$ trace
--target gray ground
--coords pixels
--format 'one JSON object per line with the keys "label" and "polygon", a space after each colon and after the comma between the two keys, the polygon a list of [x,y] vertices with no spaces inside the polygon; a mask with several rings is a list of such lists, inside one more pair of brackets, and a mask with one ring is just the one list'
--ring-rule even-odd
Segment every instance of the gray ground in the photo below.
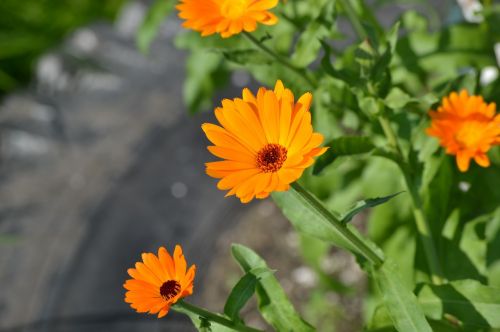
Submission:
{"label": "gray ground", "polygon": [[161,244],[171,249],[177,243],[183,244],[189,261],[198,265],[197,285],[203,285],[202,277],[207,267],[212,247],[220,229],[228,229],[245,209],[234,199],[223,199],[223,193],[216,189],[214,180],[205,175],[203,163],[210,159],[200,124],[208,119],[207,115],[188,117],[182,103],[181,92],[184,74],[183,54],[171,46],[170,37],[177,27],[175,23],[164,27],[162,36],[147,59],[137,52],[125,25],[116,29],[108,25],[98,25],[78,31],[59,49],[43,57],[38,67],[38,78],[31,88],[7,98],[0,112],[2,131],[2,154],[0,194],[0,231],[3,240],[0,245],[0,327],[23,331],[115,331],[161,330],[162,326],[174,331],[193,330],[183,317],[172,316],[160,322],[135,313],[124,302],[122,284],[127,277],[126,270],[138,259],[141,251],[154,250]]}

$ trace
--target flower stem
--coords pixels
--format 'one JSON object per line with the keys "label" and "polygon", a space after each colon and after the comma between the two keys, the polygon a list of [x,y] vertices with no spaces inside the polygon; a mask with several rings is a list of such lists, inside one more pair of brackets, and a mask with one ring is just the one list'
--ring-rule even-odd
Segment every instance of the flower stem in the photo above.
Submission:
{"label": "flower stem", "polygon": [[413,182],[410,174],[411,174],[408,163],[405,159],[398,142],[397,137],[392,128],[389,121],[385,116],[381,115],[378,119],[390,146],[396,151],[400,158],[401,162],[398,164],[404,176],[406,187],[410,193],[413,209],[413,213],[420,239],[422,242],[427,261],[430,269],[432,281],[436,284],[442,284],[443,282],[442,276],[443,276],[442,270],[440,265],[431,230],[422,208],[422,201],[417,188]]}
{"label": "flower stem", "polygon": [[377,266],[382,265],[384,261],[384,257],[382,255],[371,248],[366,244],[367,240],[352,232],[345,224],[340,221],[313,195],[301,186],[299,183],[296,182],[291,184],[292,189],[297,193],[311,206],[333,225],[351,244],[354,248],[368,260]]}
{"label": "flower stem", "polygon": [[244,332],[264,332],[261,330],[246,326],[247,325],[236,323],[218,314],[209,311],[181,300],[175,304],[173,308],[175,309],[176,307],[182,309],[181,311],[187,311],[199,316],[206,320],[210,322],[216,323],[237,331]]}
{"label": "flower stem", "polygon": [[273,58],[279,62],[284,66],[293,71],[305,79],[314,90],[318,85],[315,79],[309,75],[307,71],[292,64],[286,59],[269,48],[262,43],[250,33],[243,31],[242,33],[256,46],[269,56]]}

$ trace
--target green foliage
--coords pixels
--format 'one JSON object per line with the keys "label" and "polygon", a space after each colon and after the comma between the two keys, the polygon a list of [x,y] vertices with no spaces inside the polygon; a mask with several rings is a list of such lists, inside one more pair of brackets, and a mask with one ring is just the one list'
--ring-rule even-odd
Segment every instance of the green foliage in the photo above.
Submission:
{"label": "green foliage", "polygon": [[418,299],[426,315],[430,318],[436,320],[448,320],[453,319],[454,323],[462,327],[468,331],[478,331],[487,328],[500,328],[500,317],[498,313],[500,309],[500,289],[483,285],[475,280],[460,280],[444,285],[422,285],[418,293]]}
{"label": "green foliage", "polygon": [[[269,274],[268,276],[257,281],[256,288],[259,305],[259,310],[262,314],[265,320],[278,331],[292,331],[299,332],[314,331],[313,327],[303,320],[295,310],[275,277]],[[232,246],[232,255],[246,274],[255,269],[268,269],[265,261],[249,248],[236,244]]]}
{"label": "green foliage", "polygon": [[[358,254],[363,254],[348,235],[348,233],[355,234],[359,237],[358,231],[350,225],[346,225],[340,221],[340,217],[338,218],[331,211],[330,214],[324,206],[318,206],[312,201],[306,198],[307,194],[299,193],[295,187],[285,192],[277,192],[272,194],[273,198],[278,206],[282,209],[283,213],[290,221],[298,232],[326,241],[332,244]],[[375,251],[380,250],[373,244],[366,241],[366,245],[370,246]]]}
{"label": "green foliage", "polygon": [[371,208],[385,203],[401,193],[399,192],[388,196],[366,199],[359,201],[348,211],[343,214],[341,218],[341,222],[344,223],[350,222],[354,216],[369,208]]}
{"label": "green foliage", "polygon": [[404,285],[399,276],[396,268],[390,262],[386,262],[381,268],[373,272],[376,281],[390,316],[397,330],[401,332],[431,332],[432,330],[425,318],[422,309],[418,304],[415,295]]}
{"label": "green foliage", "polygon": [[58,44],[63,37],[78,27],[94,20],[102,18],[112,19],[124,1],[120,0],[109,0],[104,2],[89,0],[61,0],[56,2],[49,0],[27,0],[23,1],[13,0],[1,0],[0,5],[0,96],[5,93],[27,82],[31,76],[35,61],[42,53]]}
{"label": "green foliage", "polygon": [[185,309],[178,306],[173,306],[172,309],[176,311],[184,314],[188,316],[192,322],[195,327],[201,332],[233,332],[234,330],[219,324],[207,321],[207,320],[200,316],[195,314],[190,311]]}
{"label": "green foliage", "polygon": [[191,113],[195,113],[201,110],[206,110],[212,106],[212,100],[214,92],[220,87],[224,85],[228,79],[228,73],[223,64],[221,56],[215,53],[210,53],[199,52],[190,54],[186,63],[187,77],[184,83],[184,101]]}
{"label": "green foliage", "polygon": [[257,268],[251,270],[244,275],[237,283],[232,290],[230,295],[228,297],[226,303],[224,307],[224,312],[231,320],[235,321],[239,320],[239,312],[244,306],[254,293],[257,284],[260,279],[264,278],[268,275],[274,272],[266,268]]}
{"label": "green foliage", "polygon": [[137,46],[143,53],[147,53],[149,49],[152,42],[156,36],[161,25],[174,8],[177,2],[173,0],[156,0],[151,6],[144,20],[137,33]]}

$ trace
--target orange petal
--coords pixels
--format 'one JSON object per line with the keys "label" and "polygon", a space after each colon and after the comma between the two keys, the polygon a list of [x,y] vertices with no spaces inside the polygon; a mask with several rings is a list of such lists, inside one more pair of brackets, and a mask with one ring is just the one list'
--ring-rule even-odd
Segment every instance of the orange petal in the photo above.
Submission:
{"label": "orange petal", "polygon": [[177,245],[176,244],[174,251],[173,257],[174,261],[176,280],[179,280],[186,275],[186,267],[187,266],[186,261],[182,252],[182,250],[181,246]]}
{"label": "orange petal", "polygon": [[457,152],[456,159],[457,165],[458,167],[461,172],[465,172],[468,170],[470,162],[470,158],[467,154],[463,152],[459,152],[458,154]]}
{"label": "orange petal", "polygon": [[479,154],[474,157],[475,162],[482,167],[489,167],[490,165],[490,161],[487,155],[485,154]]}

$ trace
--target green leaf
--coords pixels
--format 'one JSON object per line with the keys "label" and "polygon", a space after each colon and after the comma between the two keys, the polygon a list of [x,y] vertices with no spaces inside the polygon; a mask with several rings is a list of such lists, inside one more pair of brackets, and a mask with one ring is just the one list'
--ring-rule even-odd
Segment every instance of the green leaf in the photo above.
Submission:
{"label": "green leaf", "polygon": [[330,148],[320,157],[315,162],[313,170],[313,174],[316,175],[320,173],[324,168],[330,164],[335,161],[335,159],[341,156],[348,156],[362,154],[371,152],[374,148],[374,146],[371,141],[369,137],[355,136],[349,137],[345,137],[335,138],[325,145]]}
{"label": "green leaf", "polygon": [[324,55],[321,61],[321,66],[324,71],[329,75],[334,78],[341,80],[353,87],[360,86],[363,80],[360,78],[358,73],[352,72],[344,69],[338,70],[334,68],[332,64],[330,59],[331,55],[331,47],[324,41],[320,41],[324,51]]}
{"label": "green leaf", "polygon": [[397,45],[399,30],[400,26],[400,22],[398,21],[391,29],[388,33],[387,32],[386,38],[388,45],[388,46],[393,54],[394,54]]}
{"label": "green leaf", "polygon": [[380,197],[358,201],[351,209],[342,216],[341,221],[343,223],[347,223],[351,221],[354,216],[364,210],[387,202],[396,196],[403,192],[399,192],[394,194],[382,197]]}
{"label": "green leaf", "polygon": [[172,309],[176,311],[184,314],[188,316],[198,331],[203,332],[234,332],[234,330],[232,329],[216,323],[210,322],[195,314],[190,311],[180,307],[176,305],[172,305]]}
{"label": "green leaf", "polygon": [[177,2],[173,0],[156,0],[151,6],[146,16],[144,21],[138,30],[136,40],[137,45],[141,52],[148,53],[151,44],[155,37],[156,37],[160,27],[163,22],[173,9]]}
{"label": "green leaf", "polygon": [[221,54],[199,51],[201,52],[192,52],[188,58],[186,64],[186,68],[187,74],[183,89],[184,95],[184,102],[188,106],[189,112],[193,114],[212,106],[212,100],[215,90],[225,84],[228,78],[228,73],[222,62],[223,60]]}
{"label": "green leaf", "polygon": [[400,109],[407,105],[407,104],[416,100],[412,98],[412,97],[398,87],[394,87],[396,88],[391,89],[388,95],[385,99],[384,102],[387,106],[393,109]]}
{"label": "green leaf", "polygon": [[[311,332],[315,329],[302,319],[288,299],[284,291],[275,277],[271,275],[257,281],[256,288],[258,299],[259,310],[262,314],[263,318],[278,331]],[[242,245],[236,244],[232,244],[232,255],[244,271],[247,273],[255,269],[262,268],[268,269],[265,261],[252,250]]]}
{"label": "green leaf", "polygon": [[327,36],[329,32],[325,25],[318,21],[314,21],[309,24],[305,30],[300,36],[298,40],[295,48],[295,52],[291,55],[291,60],[296,66],[301,67],[306,67],[316,59],[318,55],[318,52],[321,47],[320,40]]}
{"label": "green leaf", "polygon": [[239,320],[239,313],[244,306],[254,293],[256,284],[260,279],[272,274],[274,272],[266,268],[257,268],[251,270],[244,275],[237,283],[233,288],[225,304],[224,308],[224,312],[231,320],[235,321]]}
{"label": "green leaf", "polygon": [[372,97],[368,96],[370,97],[360,97],[359,102],[359,106],[362,111],[369,117],[378,116],[381,110],[381,106],[379,102],[376,98]]}
{"label": "green leaf", "polygon": [[[348,250],[354,253],[362,254],[346,235],[337,227],[335,227],[322,211],[312,204],[293,188],[284,192],[276,192],[272,194],[273,199],[281,209],[283,213],[292,224],[296,230],[303,233],[328,242],[337,246]],[[359,233],[356,228],[349,224],[343,226],[339,219],[336,222],[343,227],[347,228],[349,232],[356,234],[359,238],[363,237]],[[383,257],[383,254],[377,246],[368,240],[364,239],[366,245]],[[326,210],[326,207],[322,207]]]}
{"label": "green leaf", "polygon": [[419,305],[415,296],[402,282],[396,267],[390,261],[386,261],[379,269],[373,272],[379,289],[383,297],[386,306],[395,326],[399,332],[433,332],[425,317],[422,309]]}
{"label": "green leaf", "polygon": [[449,317],[454,317],[463,324],[467,331],[476,330],[480,328],[500,328],[500,289],[483,285],[475,280],[463,280],[459,281],[455,281],[445,285],[423,285],[418,294],[418,299],[422,306],[426,315],[432,319],[440,320]]}
{"label": "green leaf", "polygon": [[230,319],[234,321],[239,320],[239,313],[240,311],[251,297],[255,291],[255,287],[257,283],[257,279],[254,275],[250,273],[246,273],[238,282],[234,287],[231,292],[225,304],[224,308],[224,312]]}

